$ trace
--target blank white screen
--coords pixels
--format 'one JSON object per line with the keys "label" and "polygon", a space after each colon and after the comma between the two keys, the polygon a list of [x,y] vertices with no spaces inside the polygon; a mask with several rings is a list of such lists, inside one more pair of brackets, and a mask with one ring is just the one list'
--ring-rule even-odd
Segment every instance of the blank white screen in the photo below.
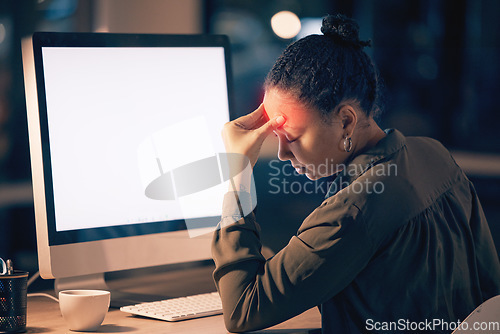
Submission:
{"label": "blank white screen", "polygon": [[[146,183],[154,177],[155,171],[147,169],[157,163],[150,155],[141,154],[141,145],[169,129],[176,129],[180,137],[160,142],[161,152],[173,152],[162,157],[162,161],[171,168],[185,164],[188,159],[194,161],[224,150],[220,135],[223,124],[229,120],[227,89],[223,48],[105,48],[45,47],[42,48],[56,220],[56,230],[61,231],[147,222],[219,215],[225,186],[218,187],[216,196],[206,196],[207,202],[197,204],[205,208],[202,214],[193,202],[193,214],[177,201],[160,201],[147,198],[144,193]],[[178,131],[183,125],[186,131]]]}

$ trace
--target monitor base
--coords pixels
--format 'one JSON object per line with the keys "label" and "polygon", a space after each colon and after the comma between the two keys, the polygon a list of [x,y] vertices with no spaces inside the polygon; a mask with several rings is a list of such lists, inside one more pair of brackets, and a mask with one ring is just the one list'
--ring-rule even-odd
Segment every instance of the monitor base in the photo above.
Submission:
{"label": "monitor base", "polygon": [[60,291],[66,290],[85,289],[104,290],[108,290],[108,287],[105,281],[104,277],[104,273],[98,273],[96,274],[84,275],[80,276],[56,278],[54,282],[54,289],[56,294],[58,295]]}

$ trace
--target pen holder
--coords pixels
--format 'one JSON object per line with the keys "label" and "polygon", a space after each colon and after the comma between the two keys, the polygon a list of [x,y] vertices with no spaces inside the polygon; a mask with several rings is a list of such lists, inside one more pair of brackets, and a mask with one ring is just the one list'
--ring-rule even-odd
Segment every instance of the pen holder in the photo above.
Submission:
{"label": "pen holder", "polygon": [[15,270],[12,274],[0,275],[0,333],[18,333],[26,331],[27,294],[27,284],[28,272]]}

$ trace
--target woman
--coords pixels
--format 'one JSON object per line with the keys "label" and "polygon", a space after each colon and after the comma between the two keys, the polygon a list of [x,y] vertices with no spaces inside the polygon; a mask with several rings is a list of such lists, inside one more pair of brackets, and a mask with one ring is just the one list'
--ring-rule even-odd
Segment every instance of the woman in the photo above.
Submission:
{"label": "woman", "polygon": [[430,138],[406,137],[396,130],[382,131],[373,119],[377,111],[378,83],[376,70],[363,49],[368,43],[359,40],[357,23],[338,14],[323,19],[322,34],[309,36],[289,45],[267,76],[263,104],[253,113],[226,124],[223,135],[227,151],[245,155],[253,166],[257,160],[262,141],[273,132],[279,139],[279,159],[290,161],[297,171],[312,180],[337,174],[325,201],[307,217],[288,245],[268,261],[260,253],[259,229],[253,214],[242,214],[242,208],[251,208],[248,186],[250,176],[243,173],[233,184],[233,191],[226,195],[220,229],[215,232],[212,250],[216,266],[214,278],[222,300],[226,327],[231,331],[245,331],[268,327],[292,317],[314,306],[319,306],[322,314],[322,328],[325,333],[364,333],[378,330],[403,332],[425,322],[433,324],[424,330],[447,332],[483,301],[500,293],[500,265],[487,223],[472,185],[441,144]]}

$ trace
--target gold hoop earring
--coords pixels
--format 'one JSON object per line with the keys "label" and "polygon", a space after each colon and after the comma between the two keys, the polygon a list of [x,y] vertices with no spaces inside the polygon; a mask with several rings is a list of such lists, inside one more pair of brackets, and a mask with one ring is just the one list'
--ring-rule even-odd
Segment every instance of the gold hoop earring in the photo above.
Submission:
{"label": "gold hoop earring", "polygon": [[351,137],[346,136],[344,140],[344,144],[343,142],[345,152],[350,152],[352,148],[352,141]]}

